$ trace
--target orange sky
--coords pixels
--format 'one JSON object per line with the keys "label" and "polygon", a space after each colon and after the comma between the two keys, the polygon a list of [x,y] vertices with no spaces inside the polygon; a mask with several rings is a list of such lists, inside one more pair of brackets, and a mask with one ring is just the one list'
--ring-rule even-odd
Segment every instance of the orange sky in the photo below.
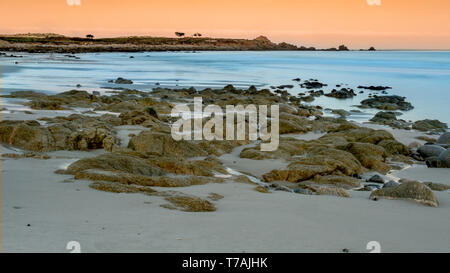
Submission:
{"label": "orange sky", "polygon": [[366,48],[373,45],[378,48],[395,49],[450,49],[450,0],[381,0],[381,5],[368,5],[367,0],[125,0],[81,0],[81,6],[71,6],[66,3],[74,0],[0,0],[0,33],[50,32],[83,36],[89,32],[98,37],[103,36],[148,35],[173,36],[174,30],[188,33],[201,32],[204,36],[253,38],[261,34],[277,42],[285,41],[301,45],[323,47],[336,46],[343,43],[352,48]]}

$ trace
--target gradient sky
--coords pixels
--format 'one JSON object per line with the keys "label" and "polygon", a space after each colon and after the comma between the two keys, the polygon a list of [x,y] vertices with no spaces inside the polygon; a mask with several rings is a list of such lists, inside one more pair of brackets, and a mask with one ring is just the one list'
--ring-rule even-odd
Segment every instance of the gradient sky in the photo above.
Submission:
{"label": "gradient sky", "polygon": [[176,30],[188,33],[200,32],[205,36],[247,38],[254,38],[259,35],[265,35],[275,42],[285,41],[299,45],[323,47],[333,47],[343,43],[352,48],[367,48],[371,46],[387,49],[450,49],[450,0],[381,0],[381,5],[369,5],[367,0],[126,0],[81,0],[81,6],[71,6],[66,2],[74,0],[0,0],[0,33],[24,33],[33,32],[46,33],[50,32],[70,35],[83,36],[90,32],[98,37],[139,35],[172,36]]}

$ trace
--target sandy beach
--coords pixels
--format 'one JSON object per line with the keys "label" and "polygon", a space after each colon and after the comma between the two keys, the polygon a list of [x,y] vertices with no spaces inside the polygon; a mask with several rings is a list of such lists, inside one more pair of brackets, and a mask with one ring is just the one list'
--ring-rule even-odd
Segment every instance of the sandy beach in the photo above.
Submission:
{"label": "sandy beach", "polygon": [[[304,253],[308,252],[333,253],[368,253],[367,244],[373,241],[380,243],[381,252],[449,252],[450,170],[448,164],[448,128],[446,123],[423,116],[419,119],[401,119],[415,107],[407,97],[399,96],[387,86],[329,85],[314,79],[293,79],[281,85],[262,87],[236,87],[230,84],[223,87],[199,88],[178,86],[179,79],[166,79],[172,86],[161,86],[155,82],[140,84],[125,78],[89,80],[97,85],[84,89],[83,82],[73,90],[73,82],[55,84],[51,92],[31,91],[15,88],[14,77],[19,73],[25,79],[30,65],[35,71],[60,63],[50,57],[38,58],[31,55],[24,58],[24,70],[9,68],[7,75],[8,87],[1,98],[2,251],[7,252],[71,252],[66,247],[69,242],[79,242],[82,252],[227,252],[237,253],[262,252]],[[186,104],[190,110],[195,97],[203,97],[204,105],[214,103],[221,108],[234,104],[279,105],[279,147],[274,151],[261,151],[261,141],[187,141],[175,141],[170,133],[175,120],[170,112],[178,105]],[[68,62],[62,65],[78,69],[80,64]],[[34,79],[41,88],[47,83]]]}

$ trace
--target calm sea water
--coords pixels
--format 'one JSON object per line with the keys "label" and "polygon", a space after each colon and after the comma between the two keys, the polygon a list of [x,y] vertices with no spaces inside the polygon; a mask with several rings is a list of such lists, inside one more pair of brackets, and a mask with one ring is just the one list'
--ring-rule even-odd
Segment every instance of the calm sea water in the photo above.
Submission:
{"label": "calm sea water", "polygon": [[[0,58],[2,74],[2,92],[6,93],[16,90],[33,90],[54,93],[75,89],[76,84],[82,84],[82,90],[105,90],[119,85],[107,83],[108,80],[122,77],[133,80],[134,84],[126,87],[142,90],[151,90],[158,83],[164,87],[188,87],[193,86],[201,89],[207,87],[221,87],[230,84],[240,87],[256,86],[260,88],[273,85],[294,84],[295,88],[289,90],[293,95],[306,91],[291,79],[299,77],[303,80],[312,78],[328,84],[324,91],[328,92],[337,84],[344,84],[355,89],[359,85],[387,85],[393,87],[388,93],[404,96],[415,106],[414,110],[404,113],[402,118],[408,120],[417,120],[427,118],[439,119],[450,124],[450,52],[425,52],[378,51],[376,52],[190,52],[113,53],[87,54],[76,54],[80,59],[69,58],[61,54],[20,54],[24,58]],[[367,92],[352,99],[340,100],[324,97],[316,99],[312,104],[318,104],[329,108],[350,110],[369,94]],[[377,110],[364,110],[365,114],[360,114],[350,117],[354,119],[369,119]]]}

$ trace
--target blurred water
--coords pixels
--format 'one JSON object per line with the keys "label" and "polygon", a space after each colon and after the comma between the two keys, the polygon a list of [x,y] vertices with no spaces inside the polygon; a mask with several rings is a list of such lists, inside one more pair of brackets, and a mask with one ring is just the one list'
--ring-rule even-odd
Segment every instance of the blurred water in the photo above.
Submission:
{"label": "blurred water", "polygon": [[[312,78],[328,84],[324,91],[328,92],[338,84],[346,84],[353,89],[359,85],[386,85],[394,87],[388,93],[405,96],[415,106],[414,110],[405,113],[402,118],[409,120],[416,120],[426,118],[437,118],[450,124],[450,52],[405,51],[349,52],[301,52],[285,51],[267,52],[171,52],[123,53],[96,53],[76,54],[80,59],[70,58],[61,54],[19,54],[24,58],[0,58],[2,83],[2,92],[7,93],[16,90],[33,90],[54,93],[75,89],[77,84],[82,84],[81,90],[106,90],[103,88],[129,87],[145,91],[157,86],[170,87],[221,87],[230,84],[240,87],[256,86],[260,88],[273,85],[294,84],[295,88],[289,90],[293,95],[306,91],[291,79],[299,77],[303,80]],[[369,91],[352,99],[341,100],[325,97],[318,98],[312,103],[335,109],[358,109],[353,106],[366,98]],[[106,81],[120,77],[134,80],[134,85],[114,85]],[[377,110],[364,110],[364,114],[355,115],[350,118],[365,120],[372,116]]]}

